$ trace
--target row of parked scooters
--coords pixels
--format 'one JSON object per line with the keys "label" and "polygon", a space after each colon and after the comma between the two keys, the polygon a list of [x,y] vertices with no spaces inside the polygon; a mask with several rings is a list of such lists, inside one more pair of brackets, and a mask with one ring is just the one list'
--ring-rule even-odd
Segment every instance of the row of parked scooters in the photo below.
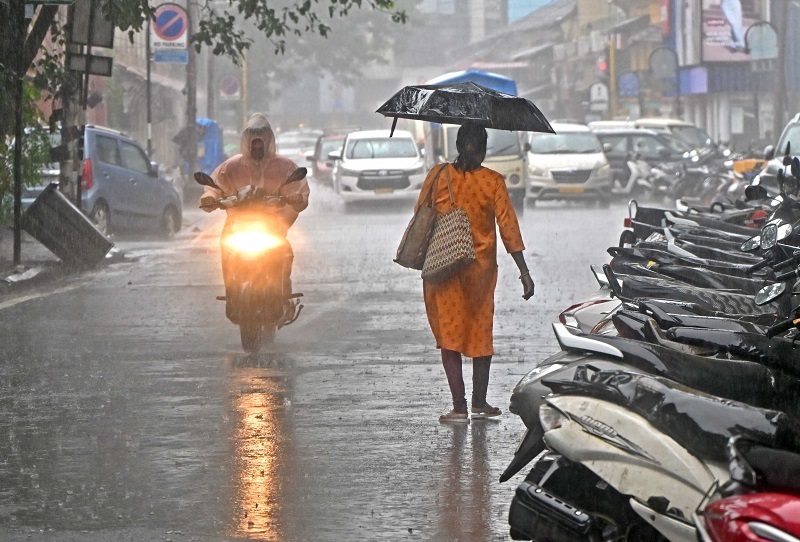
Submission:
{"label": "row of parked scooters", "polygon": [[514,389],[509,410],[521,417],[527,431],[501,482],[528,468],[530,472],[517,488],[508,513],[513,540],[562,541],[747,541],[800,542],[800,350],[794,347],[800,333],[800,309],[795,288],[800,272],[800,160],[787,158],[778,179],[780,194],[770,197],[762,186],[750,185],[738,208],[716,212],[694,208],[682,210],[639,206],[632,200],[618,247],[609,248],[610,264],[591,268],[600,286],[597,294],[566,309],[552,326],[561,351],[538,364]]}
{"label": "row of parked scooters", "polygon": [[720,209],[733,207],[738,199],[743,197],[745,189],[765,164],[765,160],[748,158],[740,154],[733,154],[729,150],[713,149],[705,149],[688,153],[683,163],[660,163],[652,164],[636,155],[631,155],[627,161],[627,179],[616,183],[611,192],[618,196],[636,198],[641,201],[673,204],[677,199],[690,206]]}

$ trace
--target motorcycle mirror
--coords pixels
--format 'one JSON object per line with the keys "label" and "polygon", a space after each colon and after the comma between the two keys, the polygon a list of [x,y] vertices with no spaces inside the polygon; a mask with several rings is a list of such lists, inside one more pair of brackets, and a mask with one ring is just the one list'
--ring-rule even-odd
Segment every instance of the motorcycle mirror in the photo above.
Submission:
{"label": "motorcycle mirror", "polygon": [[786,290],[786,284],[782,282],[765,286],[758,291],[755,296],[755,301],[756,305],[761,306],[770,303],[782,295]]}
{"label": "motorcycle mirror", "polygon": [[791,171],[793,176],[796,177],[800,176],[800,158],[796,157],[793,157],[791,163]]}
{"label": "motorcycle mirror", "polygon": [[757,249],[761,246],[761,235],[757,235],[752,237],[746,241],[741,245],[740,250],[746,252],[751,252]]}
{"label": "motorcycle mirror", "polygon": [[778,239],[778,227],[776,223],[771,223],[764,226],[761,231],[761,248],[766,249],[770,249],[774,247],[777,243]]}
{"label": "motorcycle mirror", "polygon": [[791,152],[791,142],[787,142],[787,143],[783,160],[783,165],[788,167],[791,163],[790,150]]}
{"label": "motorcycle mirror", "polygon": [[763,186],[759,185],[748,185],[745,189],[745,197],[748,201],[761,200],[766,199],[768,196],[767,190]]}
{"label": "motorcycle mirror", "polygon": [[194,178],[197,183],[204,186],[208,186],[213,188],[220,189],[219,187],[209,175],[201,171],[194,172]]}
{"label": "motorcycle mirror", "polygon": [[299,167],[292,172],[287,179],[284,184],[288,184],[290,183],[299,181],[305,178],[307,174],[307,168],[303,167]]}
{"label": "motorcycle mirror", "polygon": [[783,240],[790,236],[793,230],[793,228],[791,224],[786,223],[778,226],[777,233],[777,240]]}

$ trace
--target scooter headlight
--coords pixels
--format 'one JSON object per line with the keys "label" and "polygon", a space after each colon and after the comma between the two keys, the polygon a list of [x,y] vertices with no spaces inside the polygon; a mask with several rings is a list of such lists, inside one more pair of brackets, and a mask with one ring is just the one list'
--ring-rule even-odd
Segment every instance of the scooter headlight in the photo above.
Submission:
{"label": "scooter headlight", "polygon": [[227,236],[224,240],[225,246],[231,250],[246,256],[257,256],[285,244],[285,240],[281,237],[262,230],[250,230],[246,231],[235,232]]}

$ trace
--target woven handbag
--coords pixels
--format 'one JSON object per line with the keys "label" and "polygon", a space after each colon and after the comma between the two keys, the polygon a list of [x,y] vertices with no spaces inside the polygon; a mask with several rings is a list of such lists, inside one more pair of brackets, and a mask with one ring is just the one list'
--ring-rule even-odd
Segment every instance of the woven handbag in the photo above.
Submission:
{"label": "woven handbag", "polygon": [[437,214],[433,206],[433,190],[436,186],[442,170],[448,166],[444,163],[433,180],[426,205],[424,200],[415,213],[408,225],[398,248],[394,261],[400,265],[411,269],[422,270]]}
{"label": "woven handbag", "polygon": [[423,280],[433,283],[442,282],[476,260],[473,237],[469,219],[464,209],[456,206],[451,187],[449,169],[446,176],[451,206],[451,210],[438,216],[431,237],[421,275]]}

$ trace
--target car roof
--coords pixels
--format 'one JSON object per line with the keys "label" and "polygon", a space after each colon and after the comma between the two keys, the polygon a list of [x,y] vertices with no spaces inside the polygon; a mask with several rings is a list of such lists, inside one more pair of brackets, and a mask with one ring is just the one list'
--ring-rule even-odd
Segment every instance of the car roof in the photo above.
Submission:
{"label": "car roof", "polygon": [[597,129],[620,128],[635,128],[633,121],[623,120],[605,120],[601,121],[593,121],[588,123],[589,128],[593,130]]}
{"label": "car roof", "polygon": [[611,128],[591,129],[592,132],[599,136],[604,135],[638,135],[642,134],[649,135],[656,137],[663,137],[665,133],[643,128],[630,127],[632,128]]}
{"label": "car roof", "polygon": [[644,126],[656,126],[660,127],[677,126],[695,126],[691,123],[687,122],[680,119],[664,118],[640,118],[633,122],[637,125]]}
{"label": "car roof", "polygon": [[100,126],[91,124],[87,124],[85,128],[99,132],[103,132],[108,134],[115,135],[127,138],[130,137],[122,132],[104,126]]}
{"label": "car roof", "polygon": [[560,132],[588,132],[590,131],[588,126],[583,124],[571,123],[553,123],[551,125],[557,135]]}
{"label": "car roof", "polygon": [[[364,130],[362,131],[355,131],[348,134],[346,138],[350,139],[384,138],[388,138],[390,135],[390,130]],[[409,131],[401,130],[395,130],[392,137],[401,137],[413,139],[412,135]]]}

